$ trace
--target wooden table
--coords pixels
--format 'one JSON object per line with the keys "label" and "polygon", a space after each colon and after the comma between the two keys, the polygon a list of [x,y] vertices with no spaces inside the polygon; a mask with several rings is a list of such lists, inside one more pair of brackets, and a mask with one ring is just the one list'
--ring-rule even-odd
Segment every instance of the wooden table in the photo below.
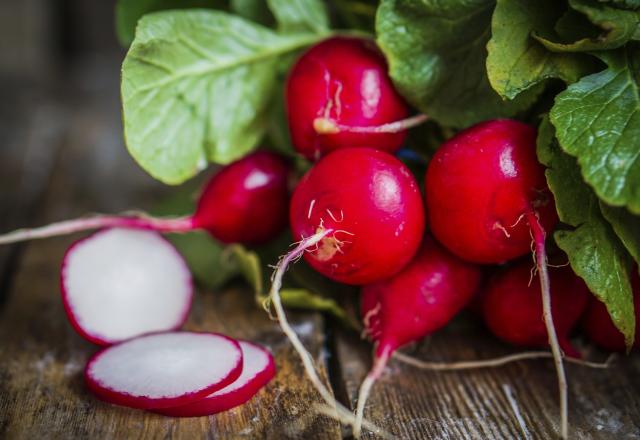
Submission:
{"label": "wooden table", "polygon": [[[279,372],[275,380],[248,404],[217,416],[189,419],[176,419],[104,404],[86,393],[81,373],[85,360],[97,349],[76,335],[66,320],[59,298],[58,273],[62,254],[75,237],[66,237],[0,248],[0,438],[32,439],[37,438],[272,438],[329,439],[349,437],[349,431],[311,409],[321,399],[305,378],[299,359],[274,322],[255,306],[248,289],[237,284],[219,292],[199,292],[187,328],[219,331],[265,344],[274,352]],[[108,60],[77,69],[76,75],[65,79],[67,87],[49,92],[33,87],[8,87],[0,101],[0,230],[4,231],[20,226],[41,224],[93,211],[116,212],[132,208],[149,209],[165,189],[145,174],[131,160],[122,144],[116,62]],[[558,410],[555,376],[549,360],[519,362],[501,368],[460,372],[423,372],[393,360],[374,390],[367,406],[367,417],[399,438],[468,439],[553,438],[557,430]],[[568,365],[570,387],[570,418],[574,439],[640,439],[640,358],[635,354],[619,361],[606,371]],[[342,402],[353,409],[358,386],[370,364],[370,345],[317,314],[289,313],[295,327],[322,370],[323,378]],[[474,320],[461,320],[422,345],[414,355],[435,360],[464,360],[494,357],[513,350],[494,341]]]}

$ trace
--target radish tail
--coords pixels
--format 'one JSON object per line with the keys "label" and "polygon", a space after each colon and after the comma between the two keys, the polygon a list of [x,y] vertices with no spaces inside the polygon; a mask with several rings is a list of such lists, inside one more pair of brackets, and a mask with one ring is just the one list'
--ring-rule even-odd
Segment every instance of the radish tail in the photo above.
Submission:
{"label": "radish tail", "polygon": [[423,123],[429,119],[427,115],[419,114],[418,115],[401,120],[376,126],[351,126],[338,123],[327,117],[318,117],[313,122],[314,130],[319,134],[336,134],[342,132],[366,134],[397,133],[419,125]]}
{"label": "radish tail", "polygon": [[360,388],[357,402],[356,415],[356,421],[354,427],[353,435],[356,439],[360,438],[365,406],[367,400],[370,393],[371,389],[384,370],[393,349],[389,345],[384,347],[381,354],[376,356],[371,370],[363,381]]}
{"label": "radish tail", "polygon": [[[328,406],[329,411],[323,411],[332,418],[355,427],[356,423],[354,416],[349,410],[338,402],[322,382],[316,370],[312,357],[289,324],[286,314],[281,302],[280,293],[283,277],[289,265],[301,257],[304,252],[318,244],[322,239],[335,232],[331,229],[324,229],[311,236],[300,241],[295,248],[281,258],[276,267],[271,279],[272,283],[268,297],[275,310],[281,328],[300,357],[308,377],[314,386]],[[373,425],[366,421],[367,426],[374,431],[381,432]]]}
{"label": "radish tail", "polygon": [[562,354],[553,322],[551,307],[550,282],[547,264],[547,258],[545,246],[545,232],[535,212],[529,210],[527,217],[533,236],[535,244],[535,256],[542,296],[544,322],[547,330],[549,342],[552,352],[557,375],[560,398],[560,409],[561,431],[560,435],[562,439],[568,439],[568,396],[566,376],[562,360]]}
{"label": "radish tail", "polygon": [[184,232],[194,229],[194,226],[192,217],[167,218],[154,218],[146,215],[126,216],[96,215],[94,216],[63,221],[37,228],[29,229],[19,229],[0,236],[0,245],[64,235],[87,230],[97,229],[111,227],[148,229],[160,232]]}
{"label": "radish tail", "polygon": [[[512,362],[535,359],[552,358],[553,354],[547,351],[532,351],[530,352],[524,352],[491,359],[471,361],[449,362],[442,362],[424,361],[399,352],[395,353],[393,357],[401,362],[420,369],[435,371],[455,371],[472,369],[500,367]],[[592,362],[573,357],[565,357],[566,362],[595,369],[608,369],[615,358],[615,355],[610,355],[605,362]]]}

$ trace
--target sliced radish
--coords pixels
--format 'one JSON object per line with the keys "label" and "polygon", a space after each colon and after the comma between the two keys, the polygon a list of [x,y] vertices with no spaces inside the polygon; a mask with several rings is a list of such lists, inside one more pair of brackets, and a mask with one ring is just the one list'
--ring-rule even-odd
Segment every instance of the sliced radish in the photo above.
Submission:
{"label": "sliced radish", "polygon": [[240,376],[231,384],[211,394],[203,399],[187,405],[156,410],[155,412],[169,416],[184,417],[191,417],[211,415],[231,409],[248,401],[275,376],[276,370],[272,355],[265,349],[252,343],[244,341],[239,341],[243,354],[243,370]]}
{"label": "sliced radish", "polygon": [[110,403],[142,409],[174,407],[188,404],[201,399],[235,381],[242,372],[242,350],[237,342],[225,336],[213,333],[171,332],[143,336],[103,349],[90,359],[85,369],[85,380],[89,389],[99,398]]}
{"label": "sliced radish", "polygon": [[61,271],[61,289],[64,306],[71,323],[80,335],[96,344],[107,345],[148,333],[178,329],[185,321],[191,306],[193,288],[191,274],[184,260],[174,247],[158,233],[148,230],[114,228],[100,231],[71,245],[64,258]]}

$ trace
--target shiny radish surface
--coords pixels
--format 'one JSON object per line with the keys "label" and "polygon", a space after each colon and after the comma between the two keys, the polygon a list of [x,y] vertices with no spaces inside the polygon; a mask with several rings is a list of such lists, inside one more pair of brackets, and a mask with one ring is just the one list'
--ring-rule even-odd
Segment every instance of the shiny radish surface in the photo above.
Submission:
{"label": "shiny radish surface", "polygon": [[347,284],[359,285],[371,283],[394,275],[408,263],[419,247],[424,231],[424,207],[417,183],[406,166],[390,154],[367,148],[345,148],[333,152],[321,160],[302,178],[293,194],[290,207],[290,223],[295,240],[302,240],[323,230],[332,232],[304,254],[304,258],[315,270],[332,279]]}
{"label": "shiny radish surface", "polygon": [[191,307],[193,292],[193,286],[191,274],[183,258],[173,246],[155,231],[113,228],[100,231],[76,242],[68,250],[63,259],[60,280],[63,304],[70,322],[76,331],[87,340],[100,345],[108,345],[148,333],[178,329],[186,320]]}
{"label": "shiny radish surface", "polygon": [[[404,131],[381,133],[361,133],[335,129],[340,125],[355,127],[378,126],[407,118],[408,109],[402,97],[396,92],[387,72],[386,60],[372,40],[356,37],[338,36],[322,41],[303,54],[290,71],[286,86],[286,98],[288,119],[292,142],[296,150],[311,160],[315,160],[336,149],[348,147],[365,147],[394,152],[401,146],[406,136]],[[317,121],[321,121],[332,127],[324,133]]]}
{"label": "shiny radish surface", "polygon": [[21,229],[0,236],[0,245],[35,239],[40,239],[88,230],[110,227],[147,229],[162,232],[185,232],[202,229],[207,231],[215,238],[224,242],[236,242],[246,244],[258,244],[275,237],[286,227],[287,216],[289,167],[283,158],[273,153],[260,151],[249,155],[225,167],[211,178],[204,188],[195,213],[191,216],[176,218],[154,218],[145,214],[125,215],[99,215],[60,222],[34,229]]}
{"label": "shiny radish surface", "polygon": [[536,155],[536,132],[534,128],[519,122],[505,119],[483,122],[461,132],[442,145],[430,161],[426,175],[426,197],[429,227],[436,238],[452,252],[466,260],[479,263],[500,263],[530,253],[532,240],[527,213],[535,212],[544,231],[551,231],[558,220],[552,195],[547,187],[543,166],[539,164]]}
{"label": "shiny radish surface", "polygon": [[185,405],[201,399],[235,381],[242,373],[242,352],[238,342],[225,336],[213,333],[171,332],[147,335],[105,348],[90,359],[85,369],[85,381],[89,390],[100,399],[110,403],[141,409],[153,409]]}
{"label": "shiny radish surface", "polygon": [[[485,322],[493,334],[504,341],[517,346],[537,348],[535,347],[548,347],[548,336],[542,316],[543,310],[539,284],[532,277],[533,262],[525,260],[496,274],[489,282],[484,293],[482,308]],[[573,273],[569,267],[549,268],[551,283],[551,309],[559,343],[566,355],[573,357],[581,357],[571,344],[569,340],[570,333],[577,324],[586,309],[590,293],[583,281]]]}
{"label": "shiny radish surface", "polygon": [[376,344],[373,366],[362,385],[358,402],[357,416],[360,421],[363,416],[364,406],[371,388],[382,372],[388,360],[395,350],[404,345],[421,339],[447,324],[472,298],[478,287],[481,279],[480,267],[457,258],[428,236],[424,240],[419,251],[409,264],[397,274],[389,278],[363,287],[361,297],[361,314],[365,328],[365,332]]}
{"label": "shiny radish surface", "polygon": [[239,340],[239,344],[243,354],[243,369],[241,374],[234,382],[202,399],[187,405],[156,410],[159,414],[176,417],[196,417],[214,414],[228,410],[243,404],[248,401],[266,385],[276,374],[275,364],[272,355],[264,348],[256,344]]}

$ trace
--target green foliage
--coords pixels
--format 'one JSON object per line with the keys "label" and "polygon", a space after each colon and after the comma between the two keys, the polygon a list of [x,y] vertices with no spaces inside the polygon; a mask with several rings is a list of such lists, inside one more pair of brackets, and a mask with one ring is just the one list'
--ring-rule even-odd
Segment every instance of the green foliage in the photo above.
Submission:
{"label": "green foliage", "polygon": [[531,36],[533,32],[552,33],[554,25],[563,12],[563,5],[556,0],[540,0],[533,2],[526,0],[498,0],[492,21],[492,37],[488,44],[487,72],[492,86],[503,98],[512,99],[525,90],[549,78],[559,78],[568,83],[575,82],[586,74],[591,73],[595,67],[594,62],[590,57],[578,54],[558,54],[548,50]]}
{"label": "green foliage", "polygon": [[573,228],[559,230],[553,235],[559,247],[567,253],[572,269],[584,280],[591,291],[606,305],[614,323],[624,335],[628,347],[632,346],[635,334],[635,315],[633,311],[633,298],[630,281],[631,260],[628,253],[601,212],[598,199],[582,180],[575,159],[562,152],[555,139],[553,127],[545,117],[539,129],[538,140],[538,157],[548,168],[546,173],[549,186],[554,195],[560,220]]}
{"label": "green foliage", "polygon": [[599,197],[605,202],[614,206],[625,206],[636,214],[640,213],[640,133],[640,48],[630,47],[601,54],[602,59],[607,62],[608,68],[598,73],[584,77],[578,82],[570,86],[556,97],[556,102],[550,113],[550,119],[556,129],[558,139],[563,150],[578,159],[583,177],[595,190]]}
{"label": "green foliage", "polygon": [[122,71],[122,97],[126,144],[131,154],[146,171],[159,180],[169,184],[178,184],[194,176],[210,162],[225,164],[241,157],[255,148],[266,130],[268,107],[274,92],[277,76],[277,67],[283,56],[318,41],[321,36],[316,34],[299,34],[283,35],[235,16],[220,12],[204,10],[166,11],[147,15],[140,20],[135,39],[124,61]]}
{"label": "green foliage", "polygon": [[383,0],[378,10],[376,23],[377,41],[387,58],[391,76],[400,93],[412,104],[444,125],[463,127],[485,119],[510,116],[528,107],[539,93],[539,89],[530,91],[511,101],[504,101],[491,87],[485,69],[487,54],[485,47],[491,35],[491,20],[494,4],[492,0],[453,0],[445,2],[433,0]]}

